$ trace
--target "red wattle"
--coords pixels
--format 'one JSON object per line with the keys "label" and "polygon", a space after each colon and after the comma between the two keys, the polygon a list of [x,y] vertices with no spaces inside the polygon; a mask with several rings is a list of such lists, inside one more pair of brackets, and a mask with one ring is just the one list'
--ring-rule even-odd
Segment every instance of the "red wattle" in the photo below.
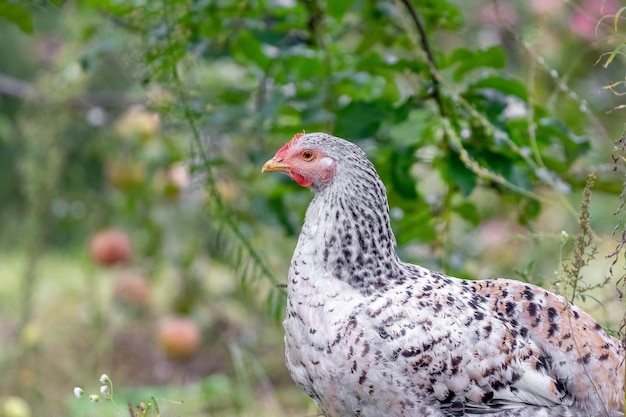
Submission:
{"label": "red wattle", "polygon": [[312,181],[300,175],[293,171],[289,171],[291,176],[300,186],[307,187],[311,186],[313,183]]}

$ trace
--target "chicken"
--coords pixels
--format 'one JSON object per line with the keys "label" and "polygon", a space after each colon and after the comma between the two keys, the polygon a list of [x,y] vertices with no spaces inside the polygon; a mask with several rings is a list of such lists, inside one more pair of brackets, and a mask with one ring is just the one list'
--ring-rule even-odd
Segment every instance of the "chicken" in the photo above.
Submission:
{"label": "chicken", "polygon": [[386,190],[373,165],[357,145],[324,133],[297,134],[263,166],[262,172],[283,171],[299,184],[314,191],[289,269],[287,310],[284,322],[287,366],[294,381],[313,398],[326,417],[415,417],[419,416],[558,417],[624,416],[624,349],[620,342],[609,335],[590,315],[560,296],[533,285],[505,279],[468,281],[451,277],[400,260],[396,253],[396,240],[390,226]]}

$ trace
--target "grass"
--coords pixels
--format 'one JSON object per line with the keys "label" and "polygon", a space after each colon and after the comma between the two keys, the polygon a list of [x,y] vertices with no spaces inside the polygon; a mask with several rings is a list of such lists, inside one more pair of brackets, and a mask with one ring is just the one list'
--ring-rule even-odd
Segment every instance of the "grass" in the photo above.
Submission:
{"label": "grass", "polygon": [[[166,270],[151,279],[154,289],[150,304],[145,310],[122,304],[115,296],[113,288],[119,269],[105,270],[94,266],[80,253],[47,254],[41,257],[38,268],[39,284],[34,290],[34,317],[21,334],[17,332],[19,280],[24,267],[24,257],[19,253],[4,253],[0,258],[0,371],[4,376],[0,382],[0,397],[11,395],[18,396],[28,401],[33,415],[96,416],[129,415],[127,402],[137,405],[156,399],[162,416],[267,416],[306,415],[316,412],[311,402],[291,381],[284,365],[281,329],[274,323],[249,312],[232,293],[236,290],[227,268],[213,263],[206,271],[206,286],[215,297],[193,313],[203,332],[202,346],[197,354],[186,360],[169,359],[160,348],[155,336],[158,319],[169,311],[168,296],[172,288],[172,278]],[[73,386],[82,386],[86,393],[99,393],[98,376],[107,373],[115,383],[114,398],[119,410],[105,399],[94,405],[86,397],[77,400],[72,394]]]}

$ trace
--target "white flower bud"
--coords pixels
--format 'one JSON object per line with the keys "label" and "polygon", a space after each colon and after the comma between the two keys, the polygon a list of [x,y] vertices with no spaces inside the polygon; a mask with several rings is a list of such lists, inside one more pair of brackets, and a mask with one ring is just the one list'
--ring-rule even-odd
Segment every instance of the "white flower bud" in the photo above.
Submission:
{"label": "white flower bud", "polygon": [[81,398],[84,392],[84,390],[80,387],[76,386],[78,387],[74,387],[73,392],[73,393],[76,398]]}
{"label": "white flower bud", "polygon": [[100,388],[100,392],[102,396],[106,398],[111,396],[110,391],[110,387],[107,385],[102,385]]}

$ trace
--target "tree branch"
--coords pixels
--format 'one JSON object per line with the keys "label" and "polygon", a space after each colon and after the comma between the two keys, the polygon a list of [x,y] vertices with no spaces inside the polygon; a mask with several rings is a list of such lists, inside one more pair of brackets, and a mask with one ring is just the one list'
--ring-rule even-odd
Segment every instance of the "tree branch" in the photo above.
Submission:
{"label": "tree branch", "polygon": [[433,97],[437,104],[441,115],[446,116],[447,112],[441,94],[441,89],[436,65],[433,53],[429,42],[424,24],[411,3],[410,0],[400,0],[407,9],[416,28],[420,36],[420,40],[422,48],[426,56],[428,66],[433,85]]}

